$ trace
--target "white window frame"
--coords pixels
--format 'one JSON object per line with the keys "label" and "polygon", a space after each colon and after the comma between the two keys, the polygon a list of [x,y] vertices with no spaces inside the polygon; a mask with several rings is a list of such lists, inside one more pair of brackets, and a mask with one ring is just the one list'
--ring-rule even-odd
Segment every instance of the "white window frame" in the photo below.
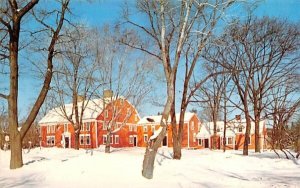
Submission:
{"label": "white window frame", "polygon": [[131,134],[129,137],[129,144],[133,144],[133,136]]}
{"label": "white window frame", "polygon": [[[79,137],[80,137],[79,144],[82,145],[91,145],[91,138],[90,134],[80,134]],[[89,143],[87,143],[87,142],[87,137],[89,141]],[[81,142],[82,139],[83,142]]]}
{"label": "white window frame", "polygon": [[133,131],[136,132],[137,132],[137,126],[135,125],[133,125]]}
{"label": "white window frame", "polygon": [[[243,131],[243,127],[238,127],[238,133],[242,133]],[[241,129],[241,130],[240,131],[240,129]]]}
{"label": "white window frame", "polygon": [[[47,146],[55,146],[55,136],[47,136],[46,138],[47,142]],[[49,139],[51,142],[50,144],[48,141]],[[53,139],[53,144],[52,142]]]}
{"label": "white window frame", "polygon": [[106,144],[107,140],[107,135],[103,135],[102,140],[103,144]]}
{"label": "white window frame", "polygon": [[191,124],[191,130],[194,130],[194,121],[192,121]]}
{"label": "white window frame", "polygon": [[112,134],[110,137],[110,144],[114,144],[114,138]]}
{"label": "white window frame", "polygon": [[133,129],[133,125],[129,124],[129,131],[133,131],[134,127]]}
{"label": "white window frame", "polygon": [[193,142],[196,142],[196,133],[193,133]]}
{"label": "white window frame", "polygon": [[108,110],[106,108],[104,113],[106,114],[104,114],[105,118],[108,118]]}
{"label": "white window frame", "polygon": [[107,130],[107,128],[108,126],[106,122],[104,122],[106,123],[102,122],[102,130]]}
{"label": "white window frame", "polygon": [[[203,143],[202,139],[198,139],[198,143],[197,141],[198,145],[198,146],[202,146],[203,144]],[[200,142],[199,143],[199,141],[200,141]]]}
{"label": "white window frame", "polygon": [[120,140],[119,135],[115,135],[114,139],[115,138],[114,142],[115,140],[115,144],[119,144],[119,138]]}
{"label": "white window frame", "polygon": [[68,124],[66,122],[64,125],[64,132],[68,132]]}
{"label": "white window frame", "polygon": [[143,136],[145,144],[146,143],[148,142],[148,134],[144,134]]}
{"label": "white window frame", "polygon": [[155,125],[151,126],[151,132],[154,133],[155,131],[155,126],[153,126]]}
{"label": "white window frame", "polygon": [[148,126],[146,124],[143,128],[143,132],[148,132]]}
{"label": "white window frame", "polygon": [[[233,139],[234,141],[233,137],[227,137],[226,138],[226,145],[233,145],[234,144]],[[229,139],[231,138],[232,142],[233,143],[229,143]]]}

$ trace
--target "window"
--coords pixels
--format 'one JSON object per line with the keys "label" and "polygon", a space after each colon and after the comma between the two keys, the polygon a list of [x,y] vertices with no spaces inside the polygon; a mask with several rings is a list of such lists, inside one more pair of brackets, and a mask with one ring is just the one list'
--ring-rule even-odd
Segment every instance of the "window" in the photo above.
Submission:
{"label": "window", "polygon": [[146,134],[144,134],[144,142],[147,143],[148,141],[148,135]]}
{"label": "window", "polygon": [[241,127],[238,127],[238,132],[242,132],[243,131],[243,127],[239,126]]}
{"label": "window", "polygon": [[146,124],[143,128],[144,132],[148,132],[148,126]]}
{"label": "window", "polygon": [[103,144],[106,144],[107,140],[107,135],[103,135]]}
{"label": "window", "polygon": [[227,137],[227,141],[226,144],[228,145],[232,145],[233,143],[233,137]]}
{"label": "window", "polygon": [[90,145],[90,135],[88,134],[80,134],[80,145]]}
{"label": "window", "polygon": [[110,139],[110,143],[113,144],[114,139],[113,141],[113,135],[111,135]]}
{"label": "window", "polygon": [[138,121],[138,116],[139,115],[135,114],[135,121]]}
{"label": "window", "polygon": [[115,144],[119,144],[119,135],[115,135]]}
{"label": "window", "polygon": [[129,137],[129,144],[132,144],[133,142],[133,136],[131,134]]}
{"label": "window", "polygon": [[151,126],[151,130],[153,134],[155,130],[155,126]]}
{"label": "window", "polygon": [[137,126],[135,125],[133,125],[134,131],[137,132]]}
{"label": "window", "polygon": [[83,129],[81,130],[86,131],[90,131],[90,124],[92,123],[89,122],[87,122],[83,124]]}
{"label": "window", "polygon": [[68,132],[68,124],[64,124],[64,132]]}
{"label": "window", "polygon": [[108,118],[108,110],[105,110],[105,118]]}
{"label": "window", "polygon": [[130,108],[127,108],[127,115],[125,116],[129,117],[131,113]]}
{"label": "window", "polygon": [[48,125],[47,128],[47,133],[55,133],[55,125]]}
{"label": "window", "polygon": [[47,136],[47,145],[50,146],[54,146],[55,144],[55,136]]}
{"label": "window", "polygon": [[248,136],[247,142],[248,140],[248,145],[251,145],[251,136]]}
{"label": "window", "polygon": [[191,125],[191,130],[194,130],[194,122],[192,120]]}
{"label": "window", "polygon": [[198,139],[198,145],[202,146],[202,139]]}
{"label": "window", "polygon": [[129,125],[129,131],[137,131],[137,127],[134,125]]}
{"label": "window", "polygon": [[107,126],[105,122],[103,122],[103,130],[107,130],[108,124]]}
{"label": "window", "polygon": [[196,133],[193,133],[193,142],[196,142]]}

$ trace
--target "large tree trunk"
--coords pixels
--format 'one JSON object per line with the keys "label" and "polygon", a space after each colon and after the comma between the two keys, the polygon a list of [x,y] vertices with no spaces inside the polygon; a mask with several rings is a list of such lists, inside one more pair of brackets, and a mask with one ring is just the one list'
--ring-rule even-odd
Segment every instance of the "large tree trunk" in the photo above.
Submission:
{"label": "large tree trunk", "polygon": [[9,118],[9,130],[10,138],[11,152],[10,169],[14,169],[22,167],[23,163],[22,158],[22,141],[21,136],[18,130],[18,108],[17,104],[18,94],[18,50],[19,37],[20,27],[20,22],[19,18],[15,15],[14,16],[13,30],[10,36],[9,48],[10,54],[9,58],[10,66],[10,93],[8,98]]}
{"label": "large tree trunk", "polygon": [[255,116],[255,152],[260,152],[260,144],[259,129],[259,118],[258,120]]}
{"label": "large tree trunk", "polygon": [[[249,142],[248,137],[252,136],[250,134],[251,126],[251,122],[248,110],[245,110],[246,122],[246,131],[244,137],[245,137],[244,139],[243,154],[244,155],[248,155],[248,145],[249,143],[248,144],[248,140]],[[247,104],[245,108],[247,109]]]}
{"label": "large tree trunk", "polygon": [[75,130],[75,143],[74,148],[75,150],[79,150],[79,140],[80,130]]}
{"label": "large tree trunk", "polygon": [[111,137],[111,130],[108,130],[106,142],[105,149],[105,153],[110,153],[110,149]]}
{"label": "large tree trunk", "polygon": [[173,159],[175,159],[180,160],[182,155],[181,150],[181,143],[179,141],[175,140],[173,140]]}
{"label": "large tree trunk", "polygon": [[11,156],[10,165],[10,169],[15,169],[19,168],[23,166],[22,153],[22,142],[20,133],[17,131],[13,134],[9,134],[11,135],[11,139],[12,141],[10,142]]}
{"label": "large tree trunk", "polygon": [[146,150],[144,158],[143,165],[142,175],[147,178],[150,179],[152,179],[153,178],[154,164],[155,159],[157,151],[158,150],[153,150],[147,147]]}

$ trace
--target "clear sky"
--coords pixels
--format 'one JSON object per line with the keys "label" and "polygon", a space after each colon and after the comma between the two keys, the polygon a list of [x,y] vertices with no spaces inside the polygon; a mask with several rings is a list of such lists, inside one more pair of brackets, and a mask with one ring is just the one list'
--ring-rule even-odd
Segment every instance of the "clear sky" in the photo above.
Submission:
{"label": "clear sky", "polygon": [[[79,19],[93,26],[101,27],[103,24],[108,23],[112,24],[116,22],[121,15],[122,6],[124,2],[123,0],[92,0],[93,3],[87,3],[87,1],[81,0],[74,0],[76,1],[71,1],[74,14]],[[266,0],[261,2],[255,12],[256,16],[265,16],[276,17],[289,20],[287,21],[300,22],[300,0]],[[20,81],[19,105],[20,107],[19,112],[23,115],[28,109],[29,104],[32,104],[39,90],[39,81],[28,76],[25,73]],[[142,115],[149,114],[158,114],[156,113],[162,109],[155,107],[147,106],[143,111]],[[133,0],[129,0],[129,5],[133,6],[134,2]],[[240,12],[237,14],[241,14],[242,17],[244,12]],[[45,1],[39,1],[40,4]]]}

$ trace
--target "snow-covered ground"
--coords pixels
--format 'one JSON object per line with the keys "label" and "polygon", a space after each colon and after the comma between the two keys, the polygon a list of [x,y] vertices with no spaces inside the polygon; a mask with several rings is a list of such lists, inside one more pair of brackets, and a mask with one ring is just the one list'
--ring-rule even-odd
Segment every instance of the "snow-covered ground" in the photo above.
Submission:
{"label": "snow-covered ground", "polygon": [[250,155],[246,157],[241,155],[242,151],[227,151],[224,153],[221,151],[199,150],[183,150],[183,156],[182,160],[171,160],[171,148],[161,148],[156,158],[154,176],[152,180],[145,179],[141,175],[144,148],[129,148],[115,149],[109,154],[105,154],[102,148],[92,151],[80,150],[53,148],[36,148],[23,155],[24,166],[20,169],[14,170],[9,170],[9,162],[10,152],[0,151],[0,187],[73,187],[100,187],[104,188],[111,187],[147,187],[151,188],[170,187],[174,188],[203,187],[256,187],[300,187],[300,160],[296,161],[282,159],[278,159],[273,152],[264,152],[257,155],[250,150]]}

